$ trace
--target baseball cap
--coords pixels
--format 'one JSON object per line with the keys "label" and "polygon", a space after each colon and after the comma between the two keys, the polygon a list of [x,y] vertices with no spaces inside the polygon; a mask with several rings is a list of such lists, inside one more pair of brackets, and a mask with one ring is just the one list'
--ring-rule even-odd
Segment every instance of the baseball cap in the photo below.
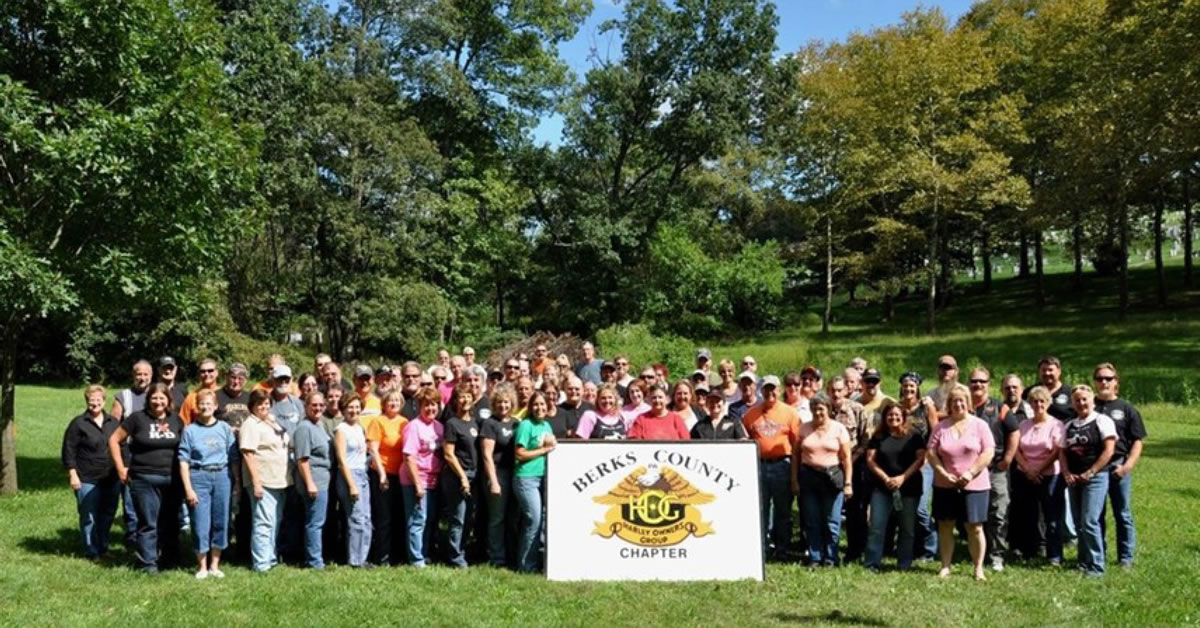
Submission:
{"label": "baseball cap", "polygon": [[806,365],[800,372],[801,376],[810,375],[815,376],[815,378],[819,380],[823,379],[821,371],[813,365]]}
{"label": "baseball cap", "polygon": [[696,369],[690,374],[690,379],[694,379],[699,377],[707,380],[708,374],[704,371],[700,369]]}
{"label": "baseball cap", "polygon": [[698,382],[694,387],[696,394],[703,393],[707,394],[709,391],[709,387],[707,382]]}
{"label": "baseball cap", "polygon": [[697,352],[696,358],[699,359],[704,358],[702,359],[712,360],[712,355],[710,350],[706,348],[700,348]]}
{"label": "baseball cap", "polygon": [[355,378],[362,377],[371,377],[374,373],[373,369],[367,364],[361,364],[356,367],[354,373]]}
{"label": "baseball cap", "polygon": [[232,376],[237,376],[239,375],[244,377],[248,376],[248,368],[244,364],[240,363],[234,363],[228,367],[228,374]]}
{"label": "baseball cap", "polygon": [[287,378],[292,378],[293,374],[289,366],[285,364],[281,364],[272,369],[271,374],[272,379]]}
{"label": "baseball cap", "polygon": [[881,381],[881,375],[878,369],[872,368],[867,368],[864,373],[862,377],[863,381],[875,382],[877,383]]}
{"label": "baseball cap", "polygon": [[947,365],[953,368],[957,369],[958,365],[956,360],[954,356],[946,354],[940,357],[938,362],[939,366]]}
{"label": "baseball cap", "polygon": [[755,373],[747,370],[740,373],[738,377],[739,381],[747,379],[751,379],[752,380],[757,381],[757,377]]}
{"label": "baseball cap", "polygon": [[177,366],[176,362],[173,357],[169,356],[162,356],[158,361],[158,365],[160,368],[173,367]]}
{"label": "baseball cap", "polygon": [[918,386],[922,383],[923,379],[921,375],[914,371],[907,371],[901,375],[898,381],[901,385],[907,380],[913,380]]}
{"label": "baseball cap", "polygon": [[392,367],[386,364],[383,364],[375,370],[375,375],[380,376],[390,376],[393,374]]}
{"label": "baseball cap", "polygon": [[780,385],[780,381],[778,377],[774,375],[768,375],[763,378],[761,386],[765,389],[767,386],[778,388]]}
{"label": "baseball cap", "polygon": [[604,361],[601,366],[601,370],[609,369],[612,370],[616,370],[616,364],[611,361]]}

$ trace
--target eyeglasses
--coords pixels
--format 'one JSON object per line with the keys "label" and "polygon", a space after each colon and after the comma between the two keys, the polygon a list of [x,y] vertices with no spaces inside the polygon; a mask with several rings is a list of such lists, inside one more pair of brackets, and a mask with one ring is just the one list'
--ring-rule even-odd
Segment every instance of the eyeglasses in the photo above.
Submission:
{"label": "eyeglasses", "polygon": [[505,369],[512,370],[519,369],[519,365],[513,365],[509,364],[511,365],[505,365]]}
{"label": "eyeglasses", "polygon": [[985,379],[973,379],[969,380],[971,384],[985,384],[989,383],[989,380]]}
{"label": "eyeglasses", "polygon": [[199,369],[199,373],[204,374],[212,373],[216,373],[218,371],[214,368],[202,368],[204,369]]}
{"label": "eyeglasses", "polygon": [[956,370],[956,367],[948,364],[940,364],[938,367],[939,370]]}
{"label": "eyeglasses", "polygon": [[275,378],[277,382],[283,383],[287,383],[292,381],[292,377],[277,377],[279,378]]}
{"label": "eyeglasses", "polygon": [[640,376],[641,379],[646,380],[651,380],[656,379],[656,375],[652,374],[645,374]]}
{"label": "eyeglasses", "polygon": [[447,378],[443,376],[434,376],[434,380],[437,381],[446,381]]}
{"label": "eyeglasses", "polygon": [[1117,378],[1114,376],[1094,376],[1094,380],[1098,382],[1112,382]]}

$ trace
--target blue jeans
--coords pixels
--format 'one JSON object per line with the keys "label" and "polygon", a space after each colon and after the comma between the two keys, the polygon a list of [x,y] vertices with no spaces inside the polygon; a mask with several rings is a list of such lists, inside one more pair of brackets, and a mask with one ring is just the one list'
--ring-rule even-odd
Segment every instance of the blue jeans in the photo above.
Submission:
{"label": "blue jeans", "polygon": [[253,487],[246,488],[249,494],[252,513],[251,554],[252,568],[258,572],[265,572],[277,564],[276,548],[279,534],[279,525],[284,513],[286,496],[290,488],[264,488],[262,498],[256,499],[253,494]]}
{"label": "blue jeans", "polygon": [[[1131,506],[1132,472],[1128,473],[1122,478],[1111,472],[1105,471],[1109,476],[1108,496],[1112,506],[1114,520],[1116,525],[1117,557],[1120,564],[1132,564],[1136,547],[1136,531]],[[1106,517],[1102,511],[1101,520],[1101,538],[1105,539]]]}
{"label": "blue jeans", "polygon": [[350,566],[361,567],[367,562],[372,539],[371,502],[370,484],[366,470],[352,470],[351,474],[359,493],[357,500],[350,499],[349,487],[340,472],[336,479],[336,489],[346,522],[347,562]]}
{"label": "blue jeans", "polygon": [[83,482],[76,494],[80,529],[85,555],[89,560],[108,553],[110,529],[114,521],[121,484],[114,474],[109,477],[94,483]]}
{"label": "blue jeans", "polygon": [[922,494],[918,502],[916,517],[917,524],[915,540],[921,542],[919,558],[932,558],[938,555],[937,527],[931,516],[931,505],[934,471],[928,463],[921,467],[922,483]]}
{"label": "blue jeans", "polygon": [[130,483],[135,508],[139,523],[135,539],[136,551],[135,563],[140,570],[156,573],[159,565],[160,549],[163,562],[173,566],[179,562],[179,512],[182,489],[178,478],[167,475],[143,474],[133,474]]}
{"label": "blue jeans", "polygon": [[1100,522],[1108,492],[1109,476],[1108,472],[1102,471],[1087,481],[1068,488],[1069,497],[1077,528],[1078,542],[1078,558],[1080,567],[1090,575],[1101,575],[1105,572],[1104,544]]}
{"label": "blue jeans", "polygon": [[304,530],[305,560],[308,567],[316,569],[324,568],[323,553],[323,530],[328,510],[328,488],[321,489],[317,489],[315,497],[309,497],[307,490],[301,489],[301,493],[305,510],[305,526]]}
{"label": "blue jeans", "polygon": [[[441,489],[445,515],[447,522],[446,551],[446,559],[452,566],[466,567],[467,563],[463,540],[465,530],[473,529],[476,496],[473,492],[469,497],[463,494],[461,488],[461,480],[447,467],[442,475],[439,487]],[[472,474],[468,474],[472,489],[477,488]]]}
{"label": "blue jeans", "polygon": [[480,483],[482,490],[487,491],[487,528],[488,558],[491,565],[501,567],[507,565],[507,546],[508,536],[507,531],[510,520],[507,516],[508,503],[512,492],[512,469],[496,468],[497,481],[500,486],[500,495],[492,495],[486,481]]}
{"label": "blue jeans", "polygon": [[1062,497],[1061,511],[1063,512],[1063,525],[1062,527],[1064,539],[1069,542],[1076,540],[1077,534],[1074,515],[1071,505],[1068,491],[1064,490]]}
{"label": "blue jeans", "polygon": [[838,561],[838,545],[840,534],[844,493],[831,487],[822,472],[802,464],[799,473],[799,480],[805,525],[809,544],[809,556],[812,565],[836,565]]}
{"label": "blue jeans", "polygon": [[223,550],[228,547],[229,531],[229,515],[231,495],[231,479],[228,469],[217,471],[206,471],[198,469],[189,469],[191,483],[198,500],[196,505],[191,508],[192,530],[194,541],[194,550],[197,555],[206,554],[212,549]]}
{"label": "blue jeans", "polygon": [[894,517],[898,520],[899,542],[896,549],[899,569],[909,569],[912,563],[918,503],[921,498],[917,496],[902,496],[902,510],[895,512],[892,492],[882,488],[875,488],[872,492],[870,500],[870,522],[864,564],[868,568],[877,568],[881,566],[886,534],[890,520]]}
{"label": "blue jeans", "polygon": [[125,533],[124,540],[127,545],[132,546],[136,543],[136,532],[138,525],[138,521],[132,493],[131,483],[121,486],[121,496],[124,526],[125,526]]}
{"label": "blue jeans", "polygon": [[432,548],[437,530],[437,515],[438,491],[436,487],[426,489],[422,498],[418,499],[414,485],[405,485],[401,484],[405,515],[407,522],[407,536],[410,564],[423,567],[426,563],[425,548]]}
{"label": "blue jeans", "polygon": [[544,550],[544,519],[543,514],[545,483],[544,475],[536,477],[514,477],[513,482],[513,493],[516,500],[519,516],[516,564],[519,571],[532,572],[541,570]]}
{"label": "blue jeans", "polygon": [[[789,546],[792,524],[791,464],[789,457],[773,461],[759,460],[759,470],[763,533],[763,539],[773,545],[773,555],[781,558],[786,556]],[[768,548],[764,545],[764,556]]]}
{"label": "blue jeans", "polygon": [[1011,474],[1014,521],[1012,527],[1014,543],[1026,560],[1037,556],[1039,548],[1039,521],[1044,521],[1044,528],[1047,559],[1061,561],[1063,556],[1063,543],[1062,526],[1065,483],[1061,475],[1043,476],[1039,484],[1032,484],[1021,471],[1015,471]]}

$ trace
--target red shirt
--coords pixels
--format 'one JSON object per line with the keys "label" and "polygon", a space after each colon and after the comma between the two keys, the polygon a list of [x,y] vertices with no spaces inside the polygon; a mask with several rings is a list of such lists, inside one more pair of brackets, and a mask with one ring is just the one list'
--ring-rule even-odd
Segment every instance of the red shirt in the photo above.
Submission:
{"label": "red shirt", "polygon": [[656,417],[649,413],[643,414],[634,420],[629,430],[627,438],[631,440],[690,440],[690,435],[682,418],[676,412],[669,412],[661,417]]}

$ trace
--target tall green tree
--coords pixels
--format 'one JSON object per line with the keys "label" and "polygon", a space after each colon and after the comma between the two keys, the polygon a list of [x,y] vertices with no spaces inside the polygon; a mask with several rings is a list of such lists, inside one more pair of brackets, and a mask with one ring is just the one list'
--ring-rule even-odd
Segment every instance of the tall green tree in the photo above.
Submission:
{"label": "tall green tree", "polygon": [[209,3],[184,1],[169,4],[144,0],[14,0],[0,5],[0,238],[0,281],[7,297],[0,302],[0,395],[0,493],[17,490],[13,441],[13,398],[17,341],[26,325],[48,311],[101,312],[140,303],[189,298],[188,284],[206,268],[218,268],[229,249],[252,156],[219,106],[224,78],[219,60],[222,38]]}

